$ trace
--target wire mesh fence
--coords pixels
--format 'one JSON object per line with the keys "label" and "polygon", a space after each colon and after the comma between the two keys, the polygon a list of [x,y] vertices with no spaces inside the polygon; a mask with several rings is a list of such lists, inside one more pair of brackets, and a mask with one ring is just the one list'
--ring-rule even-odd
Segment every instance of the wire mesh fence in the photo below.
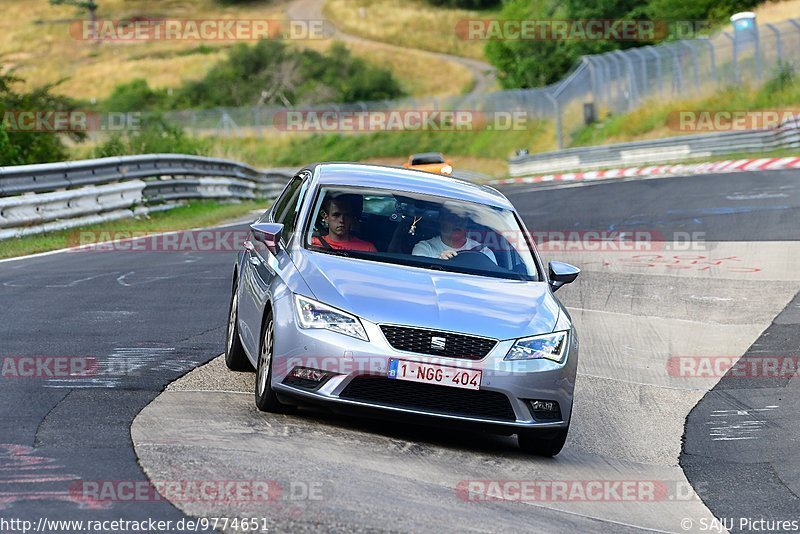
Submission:
{"label": "wire mesh fence", "polygon": [[[662,104],[700,98],[726,87],[747,85],[755,86],[774,76],[781,65],[800,67],[800,21],[791,19],[780,23],[728,29],[707,38],[687,39],[593,55],[584,56],[564,79],[545,87],[447,97],[409,98],[397,100],[303,106],[302,112],[366,113],[399,110],[468,110],[485,114],[523,111],[528,119],[554,120],[558,147],[564,147],[573,133],[593,117],[630,112],[654,101]],[[285,114],[295,108],[275,107],[247,107],[171,112],[166,115],[168,120],[194,133],[228,136],[258,136],[285,131]]]}

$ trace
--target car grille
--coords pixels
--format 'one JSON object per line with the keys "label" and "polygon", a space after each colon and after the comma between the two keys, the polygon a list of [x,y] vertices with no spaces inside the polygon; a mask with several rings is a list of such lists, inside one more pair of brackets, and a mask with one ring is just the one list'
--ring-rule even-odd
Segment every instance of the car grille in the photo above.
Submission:
{"label": "car grille", "polygon": [[[381,329],[391,346],[398,350],[445,357],[475,360],[479,360],[486,356],[494,347],[498,341],[491,339],[428,329],[386,325],[381,325]],[[435,338],[444,338],[444,348],[437,348]]]}
{"label": "car grille", "polygon": [[418,410],[432,413],[508,421],[516,421],[516,416],[506,395],[498,392],[482,390],[469,390],[430,384],[424,384],[381,377],[355,377],[340,394],[340,398],[371,403],[385,406]]}

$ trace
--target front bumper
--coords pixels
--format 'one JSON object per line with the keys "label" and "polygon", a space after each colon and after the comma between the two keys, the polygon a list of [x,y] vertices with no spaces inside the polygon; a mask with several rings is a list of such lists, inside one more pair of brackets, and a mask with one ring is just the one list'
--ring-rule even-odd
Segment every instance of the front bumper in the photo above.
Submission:
{"label": "front bumper", "polygon": [[[429,417],[447,421],[508,429],[549,428],[564,428],[569,425],[577,365],[578,347],[575,329],[571,331],[567,352],[561,364],[547,360],[503,361],[514,340],[500,341],[487,356],[478,361],[431,356],[396,350],[387,341],[378,325],[361,319],[370,341],[364,341],[326,330],[298,328],[291,299],[286,298],[276,301],[272,388],[280,395],[307,402],[327,405],[335,410],[376,410],[397,415]],[[403,381],[387,378],[390,358],[483,371],[480,391]],[[560,409],[560,417],[543,419],[535,416],[530,404],[532,400],[556,401]],[[329,373],[319,385],[291,379],[290,374],[297,367],[316,369]],[[394,394],[381,394],[383,385]],[[500,407],[507,398],[507,409]],[[441,405],[437,405],[437,398],[441,398]]]}

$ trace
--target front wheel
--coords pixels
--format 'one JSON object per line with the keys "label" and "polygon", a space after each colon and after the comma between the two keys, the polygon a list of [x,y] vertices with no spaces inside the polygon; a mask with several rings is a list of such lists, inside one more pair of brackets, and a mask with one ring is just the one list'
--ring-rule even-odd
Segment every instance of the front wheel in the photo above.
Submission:
{"label": "front wheel", "polygon": [[284,404],[278,400],[277,396],[271,386],[272,376],[272,359],[274,343],[274,323],[271,311],[269,312],[265,321],[259,353],[255,392],[255,404],[260,411],[285,414],[293,412],[296,408],[295,406]]}
{"label": "front wheel", "polygon": [[562,449],[565,443],[568,432],[568,427],[563,429],[541,430],[527,430],[518,432],[518,442],[520,449],[528,453],[540,456],[551,457],[557,455]]}
{"label": "front wheel", "polygon": [[225,362],[228,368],[233,371],[252,371],[253,367],[246,354],[243,347],[239,336],[237,323],[238,321],[238,291],[234,289],[231,299],[228,323],[226,333],[225,358]]}

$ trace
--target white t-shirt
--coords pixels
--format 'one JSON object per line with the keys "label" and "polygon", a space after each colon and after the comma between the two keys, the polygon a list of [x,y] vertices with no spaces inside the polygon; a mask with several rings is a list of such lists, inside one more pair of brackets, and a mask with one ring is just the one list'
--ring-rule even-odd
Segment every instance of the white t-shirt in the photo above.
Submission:
{"label": "white t-shirt", "polygon": [[[413,255],[439,258],[442,253],[447,250],[462,251],[472,249],[481,245],[478,241],[468,238],[463,246],[459,248],[450,247],[443,242],[440,235],[430,239],[421,241],[415,245],[412,251]],[[485,246],[479,250],[497,264],[496,257],[492,251]]]}

